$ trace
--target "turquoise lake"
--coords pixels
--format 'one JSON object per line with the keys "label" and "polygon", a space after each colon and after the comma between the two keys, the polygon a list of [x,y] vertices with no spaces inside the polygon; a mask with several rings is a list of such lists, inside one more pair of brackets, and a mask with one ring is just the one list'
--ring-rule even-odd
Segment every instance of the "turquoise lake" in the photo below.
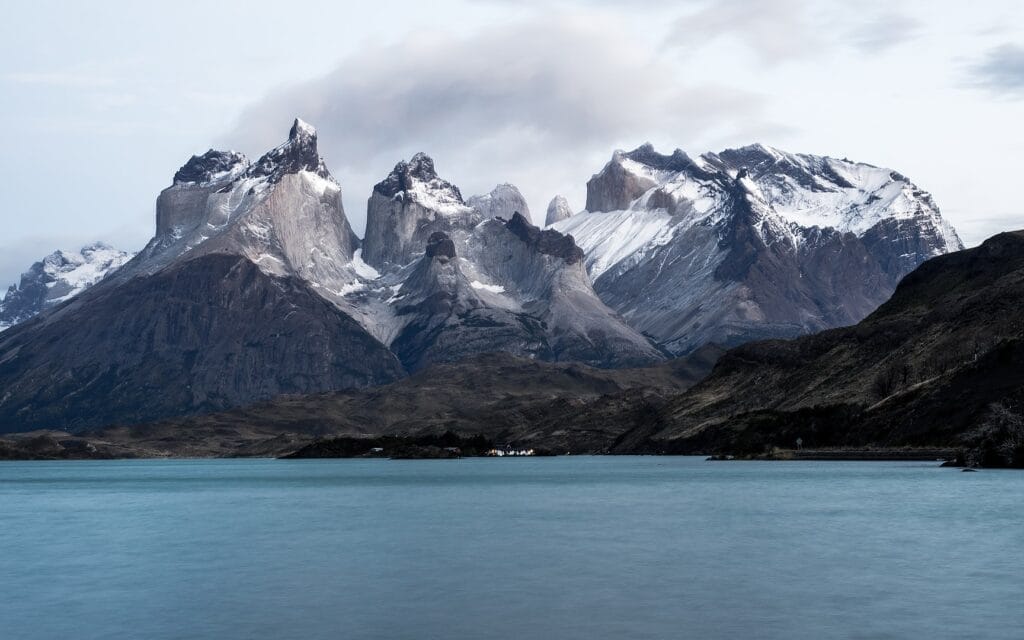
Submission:
{"label": "turquoise lake", "polygon": [[1011,471],[962,472],[932,463],[788,462],[708,462],[696,457],[562,457],[526,459],[277,461],[273,460],[173,460],[0,463],[0,639],[145,639],[580,638],[1024,638],[1024,473]]}

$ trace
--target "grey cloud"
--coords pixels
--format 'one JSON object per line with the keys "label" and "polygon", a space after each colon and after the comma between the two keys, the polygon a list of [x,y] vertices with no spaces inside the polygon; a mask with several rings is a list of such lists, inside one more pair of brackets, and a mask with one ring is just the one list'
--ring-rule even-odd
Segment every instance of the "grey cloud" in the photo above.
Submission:
{"label": "grey cloud", "polygon": [[983,60],[972,66],[970,83],[976,86],[982,87],[998,93],[1019,97],[1024,96],[1024,46],[1005,44],[990,50]]}
{"label": "grey cloud", "polygon": [[915,37],[923,26],[919,21],[900,11],[898,1],[851,4],[845,1],[773,0],[692,0],[682,5],[692,9],[677,18],[667,41],[668,45],[686,50],[694,50],[722,39],[730,39],[751,51],[762,64],[769,66],[791,61],[819,57],[834,50],[851,47],[865,53],[881,52]]}
{"label": "grey cloud", "polygon": [[807,3],[803,0],[721,0],[716,2],[697,3],[697,9],[679,18],[668,40],[669,44],[687,49],[695,49],[725,37],[733,37],[751,49],[765,64],[774,64],[797,58],[802,58],[824,45],[814,28]]}
{"label": "grey cloud", "polygon": [[885,13],[873,17],[852,29],[847,36],[848,43],[864,53],[874,53],[889,49],[917,37],[923,28],[923,24],[915,18],[901,13]]}
{"label": "grey cloud", "polygon": [[620,26],[611,21],[561,17],[489,29],[461,39],[442,35],[412,39],[396,45],[368,49],[344,61],[327,77],[279,91],[244,112],[235,131],[225,141],[251,154],[278,144],[296,114],[318,126],[323,155],[345,190],[345,207],[356,228],[362,227],[365,201],[374,182],[383,178],[395,162],[423,149],[434,157],[440,171],[462,186],[464,193],[481,193],[502,181],[515,182],[538,211],[558,191],[566,191],[574,205],[581,205],[585,180],[605,162],[615,146],[635,146],[647,140],[679,147],[703,143],[709,132],[721,132],[757,123],[763,98],[739,90],[705,86],[689,86],[679,72],[634,38],[623,37]]}
{"label": "grey cloud", "polygon": [[56,72],[23,72],[6,74],[2,76],[3,80],[14,84],[51,86],[60,88],[87,89],[106,88],[116,86],[117,82],[113,77],[92,75],[87,73],[81,73],[73,71],[58,71]]}

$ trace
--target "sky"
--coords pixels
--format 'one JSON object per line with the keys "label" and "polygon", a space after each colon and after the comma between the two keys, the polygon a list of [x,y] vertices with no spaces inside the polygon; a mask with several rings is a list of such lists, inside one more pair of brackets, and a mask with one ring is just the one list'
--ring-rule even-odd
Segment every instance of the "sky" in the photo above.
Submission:
{"label": "sky", "polygon": [[522,190],[537,221],[554,195],[563,193],[577,211],[584,205],[586,181],[619,149],[631,149],[649,141],[666,154],[678,146],[692,155],[758,142],[797,152],[843,157],[896,169],[930,192],[969,247],[1002,230],[1024,227],[1020,173],[1024,148],[1024,4],[1016,0],[858,0],[435,0],[429,3],[395,2],[139,2],[103,1],[84,3],[10,0],[0,23],[0,261],[0,293],[34,262],[56,249],[75,249],[98,239],[127,250],[139,250],[153,234],[155,197],[187,159],[212,147],[240,150],[253,158],[283,141],[295,116],[316,125],[325,162],[342,186],[346,214],[361,236],[371,188],[399,161],[423,150],[433,157],[440,174],[460,187],[464,195],[488,192],[496,183],[511,182]]}

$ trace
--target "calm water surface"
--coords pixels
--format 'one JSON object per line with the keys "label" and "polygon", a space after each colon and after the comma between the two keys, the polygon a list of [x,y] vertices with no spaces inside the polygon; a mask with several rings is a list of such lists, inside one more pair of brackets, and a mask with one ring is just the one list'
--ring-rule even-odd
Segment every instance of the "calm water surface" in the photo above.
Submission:
{"label": "calm water surface", "polygon": [[1024,472],[985,471],[971,474],[920,463],[709,463],[693,458],[576,457],[548,459],[428,461],[303,461],[231,460],[0,463],[0,639],[551,638],[1024,638]]}

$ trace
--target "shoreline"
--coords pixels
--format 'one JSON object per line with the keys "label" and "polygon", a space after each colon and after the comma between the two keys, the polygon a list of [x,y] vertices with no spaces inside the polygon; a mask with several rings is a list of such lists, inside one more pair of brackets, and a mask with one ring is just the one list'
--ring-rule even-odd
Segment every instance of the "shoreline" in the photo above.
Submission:
{"label": "shoreline", "polygon": [[954,448],[934,447],[924,447],[920,448],[867,448],[831,449],[803,450],[776,450],[770,453],[746,456],[724,455],[712,455],[707,459],[714,461],[752,460],[779,461],[932,461],[948,463],[955,460],[962,455],[962,451]]}

